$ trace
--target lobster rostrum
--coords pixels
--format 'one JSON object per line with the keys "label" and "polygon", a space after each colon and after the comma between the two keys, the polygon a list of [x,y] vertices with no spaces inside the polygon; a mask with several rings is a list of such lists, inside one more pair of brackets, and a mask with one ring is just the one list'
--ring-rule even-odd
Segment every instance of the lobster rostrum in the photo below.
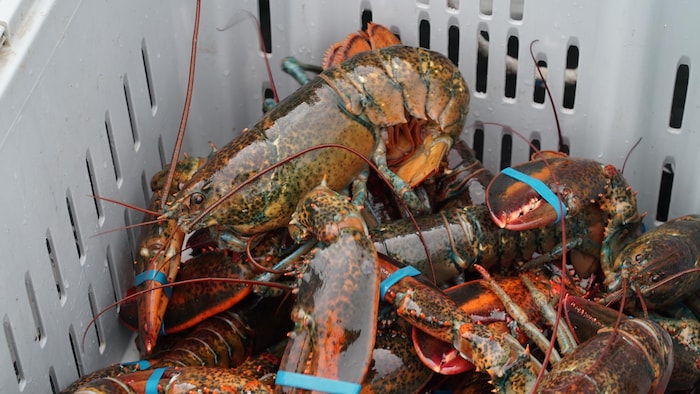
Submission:
{"label": "lobster rostrum", "polygon": [[[189,232],[206,226],[222,226],[241,238],[286,225],[297,203],[304,194],[320,183],[327,174],[327,185],[334,190],[340,190],[348,186],[365,166],[365,162],[354,154],[339,148],[327,148],[311,151],[290,160],[297,153],[321,144],[339,144],[351,147],[365,157],[371,157],[405,196],[409,196],[410,187],[386,168],[382,131],[384,127],[406,121],[406,114],[427,121],[426,130],[449,142],[461,132],[468,111],[469,91],[459,71],[445,56],[423,49],[400,45],[361,53],[325,71],[277,105],[256,124],[217,152],[183,187],[163,214],[163,218],[177,219],[183,232]],[[241,191],[233,192],[235,188],[265,168],[278,163],[277,167],[246,185]],[[230,246],[241,249],[242,243],[231,242]],[[446,149],[438,149],[439,162]]]}

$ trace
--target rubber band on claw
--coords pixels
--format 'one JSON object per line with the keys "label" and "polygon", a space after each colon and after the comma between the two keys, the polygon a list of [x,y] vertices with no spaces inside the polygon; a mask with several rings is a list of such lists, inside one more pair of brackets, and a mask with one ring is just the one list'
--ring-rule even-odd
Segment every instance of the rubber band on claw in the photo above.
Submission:
{"label": "rubber band on claw", "polygon": [[383,281],[380,284],[380,299],[383,300],[388,289],[399,281],[405,277],[409,276],[413,277],[421,274],[421,272],[415,268],[411,266],[406,266],[396,271],[390,275]]}
{"label": "rubber band on claw", "polygon": [[145,390],[145,394],[156,394],[160,391],[158,391],[159,382],[164,373],[169,367],[162,367],[154,370],[150,377],[148,379],[146,383]]}
{"label": "rubber band on claw", "polygon": [[137,360],[139,361],[128,362],[121,364],[124,366],[129,366],[136,365],[138,366],[140,370],[147,370],[151,365],[149,361],[147,360]]}
{"label": "rubber band on claw", "polygon": [[[147,270],[135,276],[134,281],[134,286],[138,286],[142,284],[147,280],[156,282],[162,285],[169,284],[167,277],[163,272],[156,270]],[[172,294],[172,287],[168,287],[164,289],[169,300]]]}
{"label": "rubber band on claw", "polygon": [[308,390],[314,390],[337,394],[356,394],[360,393],[361,388],[360,384],[341,381],[308,375],[285,371],[278,371],[277,374],[275,384],[278,385],[291,387]]}
{"label": "rubber band on claw", "polygon": [[526,184],[536,191],[542,198],[554,208],[557,214],[557,220],[553,223],[558,223],[563,215],[565,216],[567,212],[566,207],[559,199],[556,194],[541,181],[523,173],[510,167],[506,167],[500,172]]}

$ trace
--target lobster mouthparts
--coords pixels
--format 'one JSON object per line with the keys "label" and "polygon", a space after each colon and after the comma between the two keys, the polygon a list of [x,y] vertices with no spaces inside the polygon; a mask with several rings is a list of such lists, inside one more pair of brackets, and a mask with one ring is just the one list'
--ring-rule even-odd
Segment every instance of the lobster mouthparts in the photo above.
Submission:
{"label": "lobster mouthparts", "polygon": [[[494,222],[501,228],[519,231],[542,227],[556,222],[558,216],[556,210],[545,201],[543,197],[528,184],[503,173],[499,173],[493,178],[486,191],[486,202]],[[546,168],[537,166],[540,168],[529,168],[527,175],[532,178],[547,182],[551,178]]]}

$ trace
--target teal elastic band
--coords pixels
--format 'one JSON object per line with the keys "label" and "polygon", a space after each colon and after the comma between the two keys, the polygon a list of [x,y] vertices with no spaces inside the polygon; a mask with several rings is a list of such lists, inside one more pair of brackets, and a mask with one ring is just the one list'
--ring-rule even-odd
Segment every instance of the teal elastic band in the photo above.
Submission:
{"label": "teal elastic band", "polygon": [[127,366],[138,365],[139,369],[142,370],[146,370],[151,367],[150,366],[150,362],[147,360],[140,360],[131,362],[123,363],[122,364],[123,366]]}
{"label": "teal elastic band", "polygon": [[[168,284],[167,276],[162,272],[157,270],[147,270],[135,276],[134,281],[134,286],[138,286],[142,284],[147,280],[154,281],[162,285],[164,284]],[[166,287],[165,289],[164,289],[169,300],[172,294],[172,287]]]}
{"label": "teal elastic band", "polygon": [[314,390],[337,394],[355,394],[360,393],[361,388],[361,384],[340,381],[324,378],[280,370],[277,373],[275,384],[278,385],[292,387],[309,390]]}
{"label": "teal elastic band", "polygon": [[554,208],[557,214],[557,220],[553,223],[558,223],[563,215],[565,216],[567,211],[565,205],[560,203],[559,199],[556,194],[549,189],[543,182],[510,167],[501,170],[502,173],[526,184],[536,191],[548,203]]}
{"label": "teal elastic band", "polygon": [[380,300],[383,300],[388,289],[395,284],[400,280],[405,277],[409,276],[413,277],[421,274],[421,272],[415,268],[411,266],[406,266],[396,271],[387,277],[385,280],[380,283]]}
{"label": "teal elastic band", "polygon": [[167,367],[162,367],[154,370],[150,377],[148,379],[146,383],[145,390],[145,394],[158,394],[158,388],[159,382]]}

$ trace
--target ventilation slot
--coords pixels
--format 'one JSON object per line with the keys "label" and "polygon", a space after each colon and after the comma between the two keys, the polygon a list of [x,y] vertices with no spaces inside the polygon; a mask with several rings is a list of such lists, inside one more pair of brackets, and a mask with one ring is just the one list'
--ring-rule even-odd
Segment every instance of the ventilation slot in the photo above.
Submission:
{"label": "ventilation slot", "polygon": [[144,206],[149,207],[147,208],[152,209],[150,205],[150,200],[152,192],[151,190],[150,183],[147,178],[145,171],[142,171],[141,176],[141,184],[145,202]]}
{"label": "ventilation slot", "polygon": [[11,323],[7,315],[5,315],[3,321],[5,337],[8,347],[9,352],[13,362],[14,371],[16,376],[17,382],[20,386],[20,390],[24,387],[25,381],[24,372],[20,361],[18,355],[17,347],[12,330]]}
{"label": "ventilation slot", "polygon": [[100,195],[99,191],[97,187],[97,181],[94,175],[93,164],[91,156],[89,149],[86,154],[86,166],[88,177],[90,182],[91,190],[98,220],[101,221],[103,218],[103,210],[102,201],[95,197]]}
{"label": "ventilation slot", "polygon": [[510,16],[511,20],[515,20],[519,21],[522,20],[523,16],[524,0],[511,0],[510,5]]}
{"label": "ventilation slot", "polygon": [[509,134],[503,134],[501,144],[500,167],[501,170],[511,165],[512,149],[512,136]]}
{"label": "ventilation slot", "polygon": [[459,8],[459,0],[447,0],[447,8],[453,10],[458,10]]}
{"label": "ventilation slot", "polygon": [[55,370],[53,366],[52,365],[49,369],[49,381],[51,388],[53,394],[58,394],[60,393],[59,389],[59,385],[56,376]]}
{"label": "ventilation slot", "polygon": [[111,250],[111,246],[109,244],[106,249],[106,257],[107,265],[109,270],[113,293],[113,301],[118,301],[120,294],[120,287],[118,281],[118,276],[119,278],[118,272],[115,266],[114,261]]}
{"label": "ventilation slot", "polygon": [[170,159],[167,155],[165,151],[162,135],[159,135],[158,140],[158,150],[161,167],[161,168],[165,168],[166,165]]}
{"label": "ventilation slot", "polygon": [[517,36],[510,36],[508,40],[506,62],[505,91],[504,93],[505,97],[514,99],[516,96],[517,74],[517,69],[519,46],[519,41]]}
{"label": "ventilation slot", "polygon": [[[535,77],[533,95],[533,102],[540,104],[543,104],[545,100],[545,93],[546,93],[543,81],[542,80],[537,69],[535,69]],[[547,64],[545,60],[541,60],[537,62],[537,63],[543,75],[546,79],[546,70]]]}
{"label": "ventilation slot", "polygon": [[[95,299],[94,290],[91,284],[88,289],[88,297],[90,308],[92,316],[94,320],[99,312],[98,306],[97,308]],[[101,334],[103,333],[101,321],[97,319],[94,324],[97,340],[100,352],[104,351],[105,344],[103,341],[104,336]]]}
{"label": "ventilation slot", "polygon": [[473,138],[473,150],[475,151],[476,157],[479,161],[483,162],[484,144],[484,130],[482,125],[476,125]]}
{"label": "ventilation slot", "polygon": [[579,52],[578,47],[573,45],[568,47],[567,56],[567,61],[565,75],[564,93],[562,103],[563,108],[572,109],[574,108],[577,80],[577,71],[579,60]]}
{"label": "ventilation slot", "polygon": [[145,77],[149,99],[150,104],[152,112],[154,112],[156,108],[156,100],[153,82],[152,79],[152,74],[149,59],[148,52],[145,40],[142,40],[142,48],[141,50],[144,69]]}
{"label": "ventilation slot", "polygon": [[35,340],[43,347],[45,335],[45,332],[41,317],[34,287],[29,272],[25,272],[25,286],[27,293],[29,303],[31,308],[35,326]]}
{"label": "ventilation slot", "polygon": [[423,48],[430,49],[430,24],[428,20],[422,19],[419,24],[419,46]]}
{"label": "ventilation slot", "polygon": [[456,67],[459,62],[459,27],[454,25],[449,27],[448,32],[448,57]]}
{"label": "ventilation slot", "polygon": [[65,295],[65,290],[63,284],[62,276],[59,267],[56,256],[52,238],[49,230],[47,230],[46,235],[46,246],[49,259],[51,266],[58,295],[60,301],[63,302]]}
{"label": "ventilation slot", "polygon": [[119,183],[121,183],[121,171],[118,156],[116,153],[116,148],[113,135],[113,130],[110,116],[108,111],[105,115],[105,128],[111,156],[113,170],[114,168],[115,180]]}
{"label": "ventilation slot", "polygon": [[657,221],[666,222],[668,219],[674,176],[674,165],[667,160],[663,163],[657,208],[656,219]]}
{"label": "ventilation slot", "polygon": [[493,0],[480,0],[479,5],[479,12],[483,15],[489,16],[492,15],[493,5]]}
{"label": "ventilation slot", "polygon": [[124,220],[126,229],[127,237],[129,244],[129,250],[131,254],[131,261],[134,261],[133,251],[135,251],[137,247],[134,234],[134,230],[131,225],[132,225],[131,219],[129,215],[130,211],[129,209],[124,209]]}
{"label": "ventilation slot", "polygon": [[476,68],[476,79],[475,88],[477,92],[483,93],[487,92],[488,57],[489,55],[489,34],[487,31],[481,30],[477,36],[478,44]]}
{"label": "ventilation slot", "polygon": [[364,9],[361,13],[361,30],[366,31],[367,29],[368,23],[372,21],[372,11],[368,9]]}
{"label": "ventilation slot", "polygon": [[[532,158],[535,153],[541,150],[541,143],[539,139],[537,138],[535,138],[531,140],[532,147],[531,145],[530,147],[529,154],[529,158]],[[533,148],[534,145],[534,150]]]}
{"label": "ventilation slot", "polygon": [[79,377],[83,377],[83,367],[81,358],[79,354],[78,347],[75,338],[74,329],[72,325],[69,328],[69,342],[71,346],[74,361],[76,368],[77,373]]}
{"label": "ventilation slot", "polygon": [[137,128],[135,115],[133,107],[133,101],[131,95],[128,78],[126,73],[123,78],[123,86],[125,99],[131,130],[134,147],[135,150],[138,149],[139,137]]}
{"label": "ventilation slot", "polygon": [[262,30],[263,43],[266,52],[269,54],[272,52],[271,33],[271,26],[270,5],[269,0],[258,0],[259,15],[261,32]]}
{"label": "ventilation slot", "polygon": [[689,78],[689,66],[685,64],[680,64],[677,70],[670,116],[669,127],[676,129],[681,129],[682,124]]}
{"label": "ventilation slot", "polygon": [[82,260],[84,255],[84,251],[83,247],[82,238],[79,227],[74,215],[74,206],[71,195],[70,190],[68,190],[66,196],[66,201],[67,211],[72,229],[73,234],[78,257]]}

